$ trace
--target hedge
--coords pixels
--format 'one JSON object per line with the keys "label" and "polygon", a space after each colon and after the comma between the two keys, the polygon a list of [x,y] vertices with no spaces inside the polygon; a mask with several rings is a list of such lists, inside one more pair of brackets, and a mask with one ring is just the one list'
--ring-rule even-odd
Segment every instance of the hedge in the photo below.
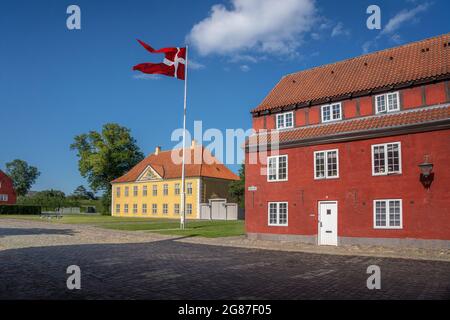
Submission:
{"label": "hedge", "polygon": [[12,214],[19,215],[40,215],[42,211],[42,210],[41,206],[18,205],[0,205],[0,215],[7,215],[9,214],[14,215]]}

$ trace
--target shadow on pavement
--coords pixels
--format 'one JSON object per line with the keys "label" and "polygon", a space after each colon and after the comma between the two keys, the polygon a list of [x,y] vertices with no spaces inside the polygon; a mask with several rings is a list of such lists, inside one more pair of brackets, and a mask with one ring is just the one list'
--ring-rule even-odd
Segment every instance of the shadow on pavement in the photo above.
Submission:
{"label": "shadow on pavement", "polygon": [[10,236],[34,235],[67,235],[72,236],[76,233],[71,229],[60,229],[38,228],[0,228],[0,238]]}

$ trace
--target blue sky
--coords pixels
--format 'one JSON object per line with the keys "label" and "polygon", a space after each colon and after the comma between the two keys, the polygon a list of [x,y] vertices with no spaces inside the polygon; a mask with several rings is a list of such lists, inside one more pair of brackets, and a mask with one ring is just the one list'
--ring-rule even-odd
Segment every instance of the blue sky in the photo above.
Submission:
{"label": "blue sky", "polygon": [[[203,120],[203,128],[251,128],[250,110],[257,105],[284,74],[449,32],[450,2],[445,0],[420,1],[416,0],[377,1],[351,0],[339,2],[328,0],[270,0],[138,1],[63,0],[41,1],[4,0],[0,2],[0,113],[2,135],[0,150],[0,168],[4,169],[6,162],[19,158],[37,166],[42,173],[33,189],[38,190],[53,188],[70,193],[76,186],[87,183],[79,176],[76,153],[69,148],[75,135],[97,129],[107,122],[115,122],[130,128],[144,154],[150,154],[158,144],[167,149],[175,145],[170,140],[172,131],[182,125],[183,81],[165,77],[141,77],[130,69],[135,64],[143,62],[158,62],[161,56],[150,56],[134,39],[140,38],[156,48],[189,44],[193,67],[189,72],[188,113],[188,128],[192,128],[193,120]],[[81,30],[68,30],[66,26],[66,9],[71,3],[81,7]],[[368,30],[366,8],[375,3],[381,8],[382,30]],[[233,164],[232,168],[235,172],[239,166]]]}

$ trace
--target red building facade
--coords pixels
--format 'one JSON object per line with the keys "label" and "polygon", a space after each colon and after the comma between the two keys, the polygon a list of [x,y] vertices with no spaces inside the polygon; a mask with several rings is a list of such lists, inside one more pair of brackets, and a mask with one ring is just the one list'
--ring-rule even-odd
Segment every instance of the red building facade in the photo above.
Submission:
{"label": "red building facade", "polygon": [[[283,78],[258,107],[252,110],[254,129],[276,132],[276,137],[259,132],[246,145],[246,229],[249,237],[300,241],[325,245],[355,244],[408,245],[428,247],[450,247],[450,88],[450,34],[434,38],[289,75]],[[267,156],[261,146],[265,142],[269,142]],[[269,144],[277,137],[278,147]]]}
{"label": "red building facade", "polygon": [[11,204],[15,204],[16,202],[16,194],[13,186],[13,182],[11,178],[8,177],[5,173],[0,170],[0,205]]}

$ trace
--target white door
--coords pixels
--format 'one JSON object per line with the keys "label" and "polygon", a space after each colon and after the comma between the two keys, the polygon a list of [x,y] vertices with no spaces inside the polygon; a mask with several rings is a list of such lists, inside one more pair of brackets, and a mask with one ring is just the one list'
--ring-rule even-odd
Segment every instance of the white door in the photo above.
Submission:
{"label": "white door", "polygon": [[337,202],[319,202],[319,245],[332,245],[337,246],[338,235],[337,234],[337,206],[338,206]]}

